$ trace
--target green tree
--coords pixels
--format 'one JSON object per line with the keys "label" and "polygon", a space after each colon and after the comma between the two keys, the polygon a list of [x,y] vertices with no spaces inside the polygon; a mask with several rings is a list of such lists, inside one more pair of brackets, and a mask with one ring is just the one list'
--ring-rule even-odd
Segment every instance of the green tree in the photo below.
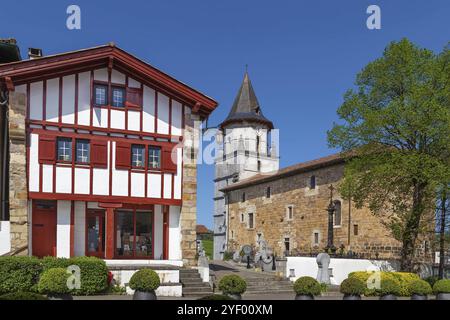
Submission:
{"label": "green tree", "polygon": [[351,197],[358,208],[367,205],[374,214],[379,215],[394,237],[402,243],[401,262],[402,270],[412,271],[417,240],[423,232],[434,233],[434,226],[430,226],[435,208],[436,189],[450,181],[449,163],[450,153],[450,55],[448,45],[441,53],[436,54],[429,50],[420,48],[406,39],[389,44],[381,57],[370,63],[357,75],[355,89],[346,92],[343,103],[336,112],[343,123],[335,123],[328,133],[328,140],[331,147],[341,148],[348,157],[347,163],[341,189],[344,197]]}

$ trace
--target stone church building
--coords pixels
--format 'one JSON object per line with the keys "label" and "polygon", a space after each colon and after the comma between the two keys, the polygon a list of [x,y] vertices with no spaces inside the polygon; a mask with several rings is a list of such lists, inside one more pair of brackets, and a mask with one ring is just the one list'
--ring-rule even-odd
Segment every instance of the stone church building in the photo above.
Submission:
{"label": "stone church building", "polygon": [[336,188],[343,177],[344,167],[344,158],[337,154],[279,169],[279,160],[276,143],[271,142],[270,136],[274,131],[274,124],[264,116],[248,76],[246,73],[243,82],[227,118],[221,123],[217,140],[219,147],[216,162],[214,229],[214,259],[222,259],[225,251],[234,252],[246,245],[258,246],[259,240],[265,240],[277,256],[318,254],[328,245],[329,216],[327,209],[331,201],[335,209],[332,224],[333,244],[339,252],[347,253],[351,251],[360,257],[371,258],[398,258],[402,245],[392,237],[379,218],[375,217],[368,208],[356,209],[352,203],[342,198]]}

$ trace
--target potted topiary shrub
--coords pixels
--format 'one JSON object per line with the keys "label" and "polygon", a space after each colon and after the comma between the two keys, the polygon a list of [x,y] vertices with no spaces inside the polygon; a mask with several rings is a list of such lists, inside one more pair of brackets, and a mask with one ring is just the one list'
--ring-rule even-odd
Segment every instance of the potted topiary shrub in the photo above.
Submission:
{"label": "potted topiary shrub", "polygon": [[408,289],[411,294],[411,300],[427,300],[428,298],[427,296],[432,293],[432,288],[429,283],[423,280],[415,280],[409,285]]}
{"label": "potted topiary shrub", "polygon": [[450,279],[443,279],[436,281],[436,282],[433,287],[433,291],[436,295],[436,299],[439,300],[450,300]]}
{"label": "potted topiary shrub", "polygon": [[157,297],[155,291],[160,285],[160,279],[157,273],[150,269],[141,269],[133,274],[130,280],[129,284],[130,288],[134,290],[133,300],[157,300]]}
{"label": "potted topiary shrub", "polygon": [[71,290],[68,285],[68,280],[70,275],[65,268],[52,268],[43,272],[39,280],[38,285],[38,291],[42,294],[46,294],[50,300],[74,300],[71,294]]}
{"label": "potted topiary shrub", "polygon": [[397,300],[397,296],[398,296],[400,292],[400,288],[399,284],[395,281],[391,279],[381,279],[379,293],[380,291],[380,300]]}
{"label": "potted topiary shrub", "polygon": [[311,277],[305,276],[297,279],[294,284],[294,290],[296,294],[295,300],[314,300],[314,296],[317,296],[321,294],[321,286],[317,280]]}
{"label": "potted topiary shrub", "polygon": [[223,292],[223,294],[228,296],[236,300],[240,300],[242,299],[241,295],[246,291],[247,287],[246,281],[242,278],[236,275],[225,275],[219,282],[218,288]]}
{"label": "potted topiary shrub", "polygon": [[361,300],[361,295],[364,294],[365,290],[365,284],[360,280],[356,278],[347,278],[341,283],[340,288],[340,292],[344,294],[343,300]]}

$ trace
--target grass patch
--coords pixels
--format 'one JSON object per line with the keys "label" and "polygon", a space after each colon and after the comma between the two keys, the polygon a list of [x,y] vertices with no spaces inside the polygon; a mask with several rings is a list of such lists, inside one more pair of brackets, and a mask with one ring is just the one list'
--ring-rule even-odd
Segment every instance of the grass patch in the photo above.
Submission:
{"label": "grass patch", "polygon": [[202,240],[203,247],[205,251],[206,256],[210,259],[212,259],[213,255],[213,240]]}

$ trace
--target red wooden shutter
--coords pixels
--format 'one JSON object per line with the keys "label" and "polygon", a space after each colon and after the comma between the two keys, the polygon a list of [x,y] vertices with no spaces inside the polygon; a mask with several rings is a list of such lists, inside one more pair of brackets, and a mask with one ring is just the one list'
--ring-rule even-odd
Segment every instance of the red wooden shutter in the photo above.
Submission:
{"label": "red wooden shutter", "polygon": [[56,160],[56,139],[54,136],[40,135],[39,138],[39,163],[55,164]]}
{"label": "red wooden shutter", "polygon": [[142,90],[138,88],[127,88],[126,97],[127,100],[126,104],[128,107],[141,108],[142,106]]}
{"label": "red wooden shutter", "polygon": [[177,149],[175,145],[169,145],[167,146],[163,146],[162,151],[163,151],[162,160],[162,167],[163,171],[177,172]]}
{"label": "red wooden shutter", "polygon": [[120,142],[116,142],[116,169],[130,169],[131,167],[131,145],[128,143]]}
{"label": "red wooden shutter", "polygon": [[91,160],[92,166],[97,167],[105,168],[107,167],[108,159],[108,152],[107,141],[99,140],[92,140],[91,143]]}

